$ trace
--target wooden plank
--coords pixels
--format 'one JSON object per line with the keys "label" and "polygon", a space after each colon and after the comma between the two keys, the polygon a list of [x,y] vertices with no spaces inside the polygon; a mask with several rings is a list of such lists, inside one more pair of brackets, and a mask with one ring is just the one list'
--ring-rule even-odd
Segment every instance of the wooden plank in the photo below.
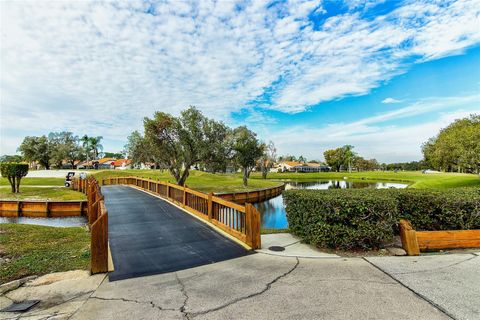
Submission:
{"label": "wooden plank", "polygon": [[212,203],[213,194],[211,191],[208,195],[208,210],[207,208],[208,215],[208,219],[211,220],[212,220],[212,214],[213,201]]}
{"label": "wooden plank", "polygon": [[414,231],[409,221],[403,219],[401,220],[400,221],[400,235],[403,249],[407,252],[408,255],[412,256],[416,256],[420,254],[420,251],[415,230]]}
{"label": "wooden plank", "polygon": [[92,274],[99,273],[108,272],[108,214],[106,213],[100,216],[92,225],[91,230],[91,270]]}
{"label": "wooden plank", "polygon": [[239,232],[235,230],[228,227],[222,223],[216,220],[212,219],[211,222],[213,224],[221,229],[225,232],[240,240],[248,245],[246,235]]}
{"label": "wooden plank", "polygon": [[418,244],[421,250],[432,250],[456,248],[480,248],[480,230],[452,230],[450,231],[426,231],[416,232]]}
{"label": "wooden plank", "polygon": [[187,192],[202,198],[204,199],[208,199],[208,194],[206,194],[202,192],[197,191],[189,188],[185,188],[186,192]]}
{"label": "wooden plank", "polygon": [[245,209],[245,207],[235,203],[227,201],[221,198],[214,196],[213,195],[212,200],[213,202],[232,208],[241,212],[246,212]]}

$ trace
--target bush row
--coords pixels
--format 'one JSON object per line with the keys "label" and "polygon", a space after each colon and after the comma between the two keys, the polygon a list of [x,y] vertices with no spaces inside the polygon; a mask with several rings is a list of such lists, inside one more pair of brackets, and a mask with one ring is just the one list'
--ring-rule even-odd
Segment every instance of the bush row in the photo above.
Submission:
{"label": "bush row", "polygon": [[324,190],[290,190],[283,193],[290,230],[308,242],[316,245],[339,249],[368,248],[378,248],[382,244],[392,239],[397,230],[398,221],[402,218],[409,219],[416,230],[426,230],[475,229],[480,228],[480,189],[464,189],[432,190],[404,190],[396,189],[382,190],[368,189]]}

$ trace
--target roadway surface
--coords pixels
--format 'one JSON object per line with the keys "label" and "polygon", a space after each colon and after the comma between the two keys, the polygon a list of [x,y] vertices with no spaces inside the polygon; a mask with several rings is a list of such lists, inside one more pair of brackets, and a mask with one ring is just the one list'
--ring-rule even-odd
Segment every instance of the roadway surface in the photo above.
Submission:
{"label": "roadway surface", "polygon": [[105,204],[108,211],[109,229],[109,241],[115,270],[109,274],[109,280],[112,281],[142,276],[172,272],[235,258],[251,253],[235,242],[223,236],[199,220],[173,205],[163,200],[136,189],[125,186],[107,186],[102,188],[102,192],[105,198]]}

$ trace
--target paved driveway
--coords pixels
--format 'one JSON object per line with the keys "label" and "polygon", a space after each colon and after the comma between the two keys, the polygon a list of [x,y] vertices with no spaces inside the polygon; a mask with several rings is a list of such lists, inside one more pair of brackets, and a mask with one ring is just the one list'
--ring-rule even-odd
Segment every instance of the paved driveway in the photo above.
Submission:
{"label": "paved driveway", "polygon": [[108,186],[102,188],[109,217],[109,239],[115,271],[108,275],[111,281],[135,277],[176,271],[230,259],[250,254],[246,249],[235,242],[224,237],[202,222],[169,203],[163,200],[133,188],[124,186]]}
{"label": "paved driveway", "polygon": [[341,319],[419,319],[426,320],[449,319],[449,317],[408,289],[366,261],[358,258],[323,259],[301,258],[274,256],[259,253],[226,261],[171,273],[113,282],[105,281],[93,294],[71,319],[79,320],[94,319],[114,320],[129,319],[258,319],[266,320]]}

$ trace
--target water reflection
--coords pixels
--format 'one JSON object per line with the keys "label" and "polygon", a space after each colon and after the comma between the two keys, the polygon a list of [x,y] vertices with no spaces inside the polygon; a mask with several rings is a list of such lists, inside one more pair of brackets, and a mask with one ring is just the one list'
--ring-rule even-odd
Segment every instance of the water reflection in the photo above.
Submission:
{"label": "water reflection", "polygon": [[[286,182],[286,190],[295,189],[315,189],[326,190],[330,189],[369,188],[374,189],[397,188],[407,188],[407,184],[387,182],[372,182],[358,181],[336,180],[310,180],[308,181],[290,181]],[[255,206],[261,212],[262,227],[265,228],[280,229],[289,227],[284,206],[282,194],[265,202],[256,203]]]}
{"label": "water reflection", "polygon": [[67,217],[43,218],[21,217],[0,217],[0,224],[12,223],[15,224],[26,224],[47,226],[58,227],[78,227],[85,226],[88,222],[86,217]]}

